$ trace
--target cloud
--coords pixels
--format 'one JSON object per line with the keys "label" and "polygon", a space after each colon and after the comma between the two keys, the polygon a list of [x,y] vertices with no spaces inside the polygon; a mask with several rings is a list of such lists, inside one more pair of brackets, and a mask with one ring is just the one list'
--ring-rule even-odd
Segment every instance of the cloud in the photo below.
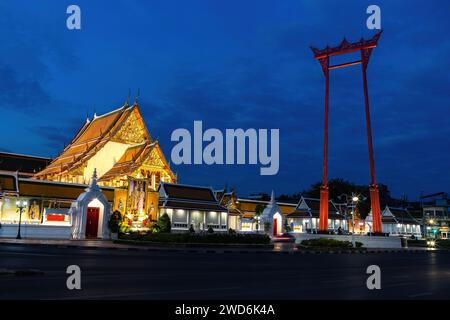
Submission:
{"label": "cloud", "polygon": [[45,106],[50,104],[52,100],[47,92],[42,87],[38,81],[33,79],[27,79],[21,80],[16,72],[11,69],[10,67],[3,64],[4,65],[0,65],[0,108],[15,108],[24,111],[28,111],[33,108]]}

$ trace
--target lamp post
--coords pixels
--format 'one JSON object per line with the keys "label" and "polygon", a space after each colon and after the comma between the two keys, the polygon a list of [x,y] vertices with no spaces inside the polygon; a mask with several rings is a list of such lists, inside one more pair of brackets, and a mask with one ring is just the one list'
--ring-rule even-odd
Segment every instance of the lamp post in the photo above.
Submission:
{"label": "lamp post", "polygon": [[360,200],[358,195],[353,192],[352,191],[351,199],[347,194],[343,194],[337,198],[341,198],[343,196],[345,197],[347,205],[350,201],[349,202],[349,197],[351,200],[351,206],[350,204],[351,209],[352,227],[351,240],[353,248],[354,247],[356,247],[355,243],[354,234],[355,230],[354,229],[355,225],[355,221],[354,217],[356,205],[359,200]]}
{"label": "lamp post", "polygon": [[352,246],[355,247],[356,247],[354,236],[354,228],[355,224],[354,217],[356,204],[359,200],[359,197],[352,193]]}
{"label": "lamp post", "polygon": [[24,209],[25,208],[26,208],[28,204],[26,200],[19,200],[17,201],[16,202],[16,207],[18,208],[19,212],[19,221],[18,232],[16,238],[17,239],[21,239],[21,219],[22,213]]}

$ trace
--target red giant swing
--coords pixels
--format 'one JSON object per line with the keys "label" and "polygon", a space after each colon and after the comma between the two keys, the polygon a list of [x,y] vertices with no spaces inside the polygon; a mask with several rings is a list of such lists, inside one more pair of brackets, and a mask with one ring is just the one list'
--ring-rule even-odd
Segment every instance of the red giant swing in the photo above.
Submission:
{"label": "red giant swing", "polygon": [[[372,230],[374,234],[382,234],[382,228],[379,197],[379,191],[376,182],[370,117],[368,92],[366,71],[372,50],[377,46],[381,34],[381,30],[370,39],[366,40],[362,39],[358,42],[350,43],[344,39],[340,45],[332,48],[328,47],[321,50],[311,47],[315,59],[319,61],[324,74],[326,87],[325,92],[325,114],[323,171],[322,184],[320,194],[320,214],[319,231],[325,234],[328,230],[328,199],[329,191],[327,183],[328,167],[328,126],[329,104],[329,76],[330,70],[361,64],[362,68],[363,88],[364,92],[367,135],[368,143],[370,167],[371,182],[369,187],[373,224]],[[361,60],[334,65],[330,65],[330,57],[358,51],[360,51]]]}

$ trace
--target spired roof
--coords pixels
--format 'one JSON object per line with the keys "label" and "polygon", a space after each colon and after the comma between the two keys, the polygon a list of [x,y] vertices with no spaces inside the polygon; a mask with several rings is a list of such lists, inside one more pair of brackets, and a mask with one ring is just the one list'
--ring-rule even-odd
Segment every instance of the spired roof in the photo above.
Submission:
{"label": "spired roof", "polygon": [[[113,167],[102,176],[98,181],[103,181],[121,175],[131,174],[141,166],[145,162],[151,157],[152,152],[156,152],[158,154],[158,158],[163,166],[168,169],[169,166],[159,145],[158,141],[156,141],[151,143],[147,142],[131,146],[127,149],[120,159],[115,163]],[[167,170],[170,175],[172,180],[175,182],[176,178],[171,170]]]}
{"label": "spired roof", "polygon": [[406,208],[397,208],[386,206],[382,213],[382,222],[388,223],[409,224],[414,224],[418,225],[420,223],[415,219],[413,218]]}
{"label": "spired roof", "polygon": [[202,201],[206,201],[217,202],[217,201],[211,188],[205,187],[185,185],[180,184],[162,183],[160,188],[163,188],[166,196],[171,199],[186,200]]}
{"label": "spired roof", "polygon": [[185,209],[189,209],[227,211],[227,209],[219,204],[212,189],[207,187],[196,186],[176,184],[162,182],[159,186],[158,190],[160,197],[160,205],[163,207],[168,207]]}
{"label": "spired roof", "polygon": [[35,175],[38,178],[50,174],[62,174],[81,166],[88,160],[109,141],[125,142],[121,134],[125,130],[133,124],[126,121],[132,116],[141,125],[142,131],[140,135],[135,143],[141,143],[145,141],[151,142],[151,137],[147,130],[141,115],[137,103],[132,106],[125,105],[120,108],[100,116],[96,116],[91,120],[88,119],[75,136],[70,143],[57,158],[52,161],[45,169]]}
{"label": "spired roof", "polygon": [[17,171],[21,174],[34,174],[39,171],[43,169],[51,162],[51,158],[38,157],[34,156],[17,154],[4,152],[0,152],[0,170],[9,171]]}
{"label": "spired roof", "polygon": [[[287,216],[291,218],[300,217],[311,217],[320,218],[320,199],[310,198],[301,197],[301,198],[294,212],[291,213]],[[329,200],[328,214],[328,218],[341,219],[345,218],[344,215],[340,214],[333,202],[333,201]]]}

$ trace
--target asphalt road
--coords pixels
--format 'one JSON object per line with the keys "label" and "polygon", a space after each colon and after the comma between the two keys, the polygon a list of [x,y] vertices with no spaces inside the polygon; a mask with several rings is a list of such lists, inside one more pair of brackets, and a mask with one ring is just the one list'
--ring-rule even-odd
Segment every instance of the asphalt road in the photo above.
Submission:
{"label": "asphalt road", "polygon": [[[0,299],[450,299],[450,252],[353,254],[281,254],[259,253],[224,253],[160,252],[149,252],[47,247],[30,247],[15,245],[1,245],[0,250],[0,269],[18,270],[23,269],[38,269],[45,274],[24,276],[0,275]],[[375,264],[381,268],[381,290],[368,290],[366,286],[366,267]],[[81,268],[81,290],[68,290],[66,286],[66,267],[74,264]]]}

